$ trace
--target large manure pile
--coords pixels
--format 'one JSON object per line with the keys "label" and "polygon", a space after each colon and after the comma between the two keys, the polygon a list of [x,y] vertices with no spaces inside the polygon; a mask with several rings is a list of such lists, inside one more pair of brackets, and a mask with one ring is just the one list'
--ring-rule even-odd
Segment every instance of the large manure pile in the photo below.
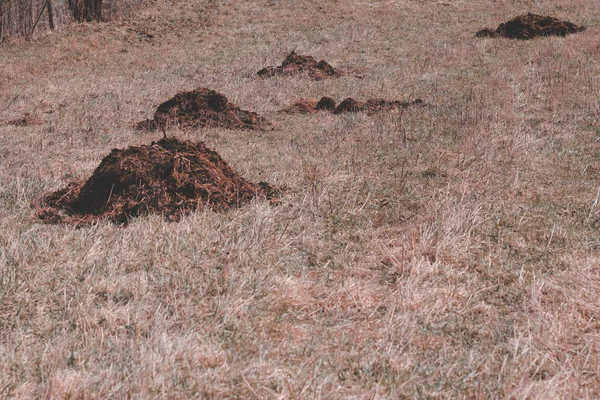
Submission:
{"label": "large manure pile", "polygon": [[43,197],[39,205],[38,217],[50,223],[83,223],[105,218],[118,223],[125,223],[131,218],[153,213],[161,214],[169,220],[175,220],[195,209],[207,207],[216,210],[224,210],[241,205],[261,196],[275,203],[277,191],[266,183],[254,184],[241,177],[214,151],[210,150],[202,142],[181,141],[174,138],[166,138],[148,145],[114,150],[105,157],[88,180],[72,182],[62,189]]}

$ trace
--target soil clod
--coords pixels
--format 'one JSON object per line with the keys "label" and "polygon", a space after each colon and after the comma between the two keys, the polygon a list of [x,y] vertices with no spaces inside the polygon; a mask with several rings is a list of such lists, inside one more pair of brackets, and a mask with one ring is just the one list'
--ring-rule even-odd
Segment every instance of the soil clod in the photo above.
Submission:
{"label": "soil clod", "polygon": [[336,105],[336,101],[329,97],[322,97],[318,103],[316,105],[316,110],[331,110],[335,109]]}
{"label": "soil clod", "polygon": [[341,72],[323,60],[317,62],[317,61],[314,57],[310,56],[299,55],[293,50],[284,60],[280,66],[275,67],[271,66],[264,68],[257,72],[258,76],[266,78],[276,76],[290,76],[304,73],[314,80],[320,80],[342,76]]}
{"label": "soil clod", "polygon": [[249,182],[236,173],[216,152],[209,149],[201,142],[182,141],[175,138],[168,138],[144,146],[115,149],[105,157],[88,180],[72,182],[64,188],[43,197],[38,205],[38,217],[48,223],[67,223],[80,224],[105,218],[118,223],[126,223],[131,218],[153,213],[162,214],[166,219],[175,221],[193,210],[208,207],[218,211],[240,206],[257,197],[262,197],[273,203],[277,202],[278,190],[263,182],[256,184]]}
{"label": "soil clod", "polygon": [[171,99],[159,105],[152,120],[147,120],[137,123],[136,128],[146,130],[155,130],[161,127],[173,125],[185,128],[210,127],[219,127],[231,129],[256,130],[263,130],[270,129],[271,125],[262,117],[253,112],[243,110],[229,102],[227,98],[222,94],[206,88],[199,88],[192,91],[178,93]]}
{"label": "soil clod", "polygon": [[476,37],[503,37],[515,39],[528,40],[536,37],[557,36],[566,36],[566,35],[584,31],[585,27],[576,25],[568,21],[564,21],[548,16],[544,16],[528,13],[530,14],[518,16],[509,21],[500,24],[496,30],[486,28],[481,30],[476,33]]}

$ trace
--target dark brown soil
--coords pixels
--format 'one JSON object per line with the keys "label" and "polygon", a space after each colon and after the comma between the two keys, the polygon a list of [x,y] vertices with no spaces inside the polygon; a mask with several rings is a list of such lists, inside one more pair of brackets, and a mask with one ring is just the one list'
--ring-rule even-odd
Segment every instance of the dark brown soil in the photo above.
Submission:
{"label": "dark brown soil", "polygon": [[320,111],[323,110],[334,110],[336,106],[336,102],[332,98],[326,97],[322,97],[318,103],[316,105],[316,110]]}
{"label": "dark brown soil", "polygon": [[501,24],[494,30],[487,28],[481,30],[476,33],[476,37],[502,37],[525,40],[532,39],[536,37],[555,36],[562,36],[583,31],[585,27],[576,25],[570,22],[561,20],[547,16],[542,16],[529,13],[530,14],[518,16],[511,20]]}
{"label": "dark brown soil", "polygon": [[359,112],[364,110],[364,103],[360,103],[352,98],[346,98],[332,111],[334,114],[338,114],[350,112]]}
{"label": "dark brown soil", "polygon": [[216,210],[224,210],[242,205],[257,197],[264,197],[273,203],[277,202],[278,191],[265,183],[253,184],[240,176],[215,152],[209,149],[201,142],[181,141],[175,138],[166,138],[148,145],[123,149],[115,149],[105,157],[88,180],[72,182],[62,189],[43,197],[38,206],[38,218],[50,223],[85,223],[105,218],[118,223],[125,223],[131,218],[153,213],[161,214],[169,220],[175,220],[195,209],[207,207]]}
{"label": "dark brown soil", "polygon": [[276,67],[270,66],[258,71],[258,76],[266,78],[276,76],[289,76],[304,73],[314,80],[319,80],[338,77],[342,75],[342,73],[323,60],[317,62],[315,58],[311,56],[306,56],[300,55],[292,51],[284,60],[282,64]]}
{"label": "dark brown soil", "polygon": [[264,118],[253,112],[242,110],[229,102],[225,96],[215,91],[204,88],[199,88],[190,92],[179,92],[171,99],[159,105],[152,120],[141,121],[136,125],[138,129],[153,130],[173,125],[185,128],[208,127],[220,127],[232,129],[242,129],[261,130],[270,129],[270,125]]}
{"label": "dark brown soil", "polygon": [[421,99],[417,99],[410,101],[392,101],[380,99],[372,99],[365,102],[360,102],[352,98],[346,98],[336,107],[335,101],[328,97],[324,97],[318,102],[314,99],[308,99],[300,100],[289,107],[282,110],[280,112],[291,113],[297,113],[302,114],[313,113],[322,110],[330,111],[334,114],[351,113],[364,112],[370,115],[380,112],[391,111],[395,109],[406,108],[410,106],[422,105],[426,104]]}

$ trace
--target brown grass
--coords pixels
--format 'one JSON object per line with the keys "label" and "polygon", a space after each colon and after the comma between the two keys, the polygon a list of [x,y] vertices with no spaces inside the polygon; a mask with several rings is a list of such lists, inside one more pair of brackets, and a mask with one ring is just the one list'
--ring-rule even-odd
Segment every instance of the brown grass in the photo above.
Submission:
{"label": "brown grass", "polygon": [[[599,104],[600,48],[597,42],[600,8],[598,1],[480,2],[287,1],[159,1],[132,21],[64,27],[60,33],[33,43],[0,47],[0,120],[10,121],[31,113],[42,117],[43,125],[0,127],[0,397],[33,398],[499,398],[508,399],[599,398],[600,295]],[[223,214],[202,210],[172,224],[155,215],[137,219],[126,228],[103,222],[81,229],[40,224],[30,203],[72,180],[87,177],[111,149],[149,143],[163,134],[135,132],[133,123],[151,116],[158,104],[176,92],[201,86],[220,91],[239,107],[260,113],[277,125],[271,133],[206,129],[168,132],[185,139],[203,140],[245,178],[288,187],[278,207],[259,202]],[[325,94],[334,98],[420,98],[432,105],[373,115],[285,115],[276,111],[300,98],[318,98]],[[566,19],[589,28],[572,36],[522,42],[473,38],[477,30],[528,12]],[[333,64],[364,69],[364,79],[348,76],[317,83],[303,77],[256,79],[256,70],[277,63],[293,49]]]}

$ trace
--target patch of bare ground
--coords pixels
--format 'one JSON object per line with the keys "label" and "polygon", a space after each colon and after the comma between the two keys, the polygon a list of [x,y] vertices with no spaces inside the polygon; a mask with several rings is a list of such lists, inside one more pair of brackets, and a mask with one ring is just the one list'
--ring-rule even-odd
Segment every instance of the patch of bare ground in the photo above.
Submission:
{"label": "patch of bare ground", "polygon": [[[144,10],[139,18],[155,17],[154,26],[169,26],[171,17],[183,21],[148,42],[128,41],[112,23],[71,25],[35,42],[11,44],[0,49],[0,121],[15,120],[44,101],[44,125],[0,127],[0,398],[285,398],[600,399],[600,308],[600,202],[598,192],[600,168],[600,48],[594,32],[600,24],[600,1],[539,0],[530,12],[583,23],[589,29],[578,34],[530,41],[480,40],[472,36],[482,22],[504,21],[523,12],[521,2],[443,1],[218,1],[201,18],[206,2],[156,0],[157,9]],[[274,132],[241,130],[233,134],[227,128],[169,129],[166,133],[213,148],[244,180],[288,186],[277,208],[258,200],[219,213],[202,206],[173,223],[154,213],[131,221],[126,228],[104,220],[81,226],[43,224],[30,205],[43,195],[90,177],[111,149],[146,146],[150,140],[133,129],[132,123],[148,117],[148,104],[159,104],[183,89],[201,85],[226,94],[232,104],[278,121]],[[349,76],[318,81],[284,78],[258,79],[256,72],[293,48],[339,65],[367,68],[365,80]],[[276,112],[300,98],[317,99],[324,93],[337,99],[426,99],[430,107],[412,107],[389,113],[316,113],[309,118]]]}

